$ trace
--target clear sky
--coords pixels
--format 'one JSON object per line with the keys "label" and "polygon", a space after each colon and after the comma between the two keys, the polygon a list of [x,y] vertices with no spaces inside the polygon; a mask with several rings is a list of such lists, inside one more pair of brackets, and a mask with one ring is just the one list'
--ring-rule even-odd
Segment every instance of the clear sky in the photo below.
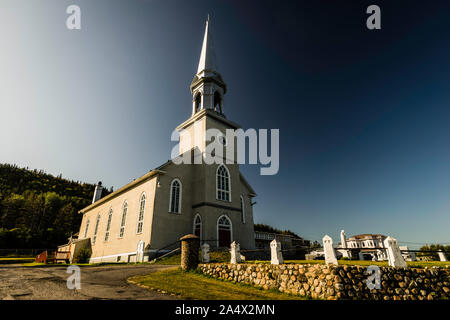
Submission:
{"label": "clear sky", "polygon": [[[337,241],[341,228],[348,234],[379,233],[393,236],[414,248],[423,243],[450,243],[450,58],[450,25],[448,1],[333,1],[228,1],[62,0],[1,0],[0,8],[0,162],[40,169],[72,179],[93,183],[100,181],[117,189],[168,160],[174,143],[169,140],[172,130],[191,115],[190,83],[197,67],[206,17],[209,12],[219,70],[228,86],[223,109],[227,117],[247,128],[280,128],[280,172],[274,176],[259,176],[259,166],[245,165],[241,170],[258,194],[254,208],[255,223],[264,223],[294,231],[308,239],[319,240],[327,233]],[[382,30],[370,31],[366,28],[366,7],[375,2],[382,8]],[[80,5],[82,13],[82,30],[76,31],[66,29],[66,7],[72,4]]]}

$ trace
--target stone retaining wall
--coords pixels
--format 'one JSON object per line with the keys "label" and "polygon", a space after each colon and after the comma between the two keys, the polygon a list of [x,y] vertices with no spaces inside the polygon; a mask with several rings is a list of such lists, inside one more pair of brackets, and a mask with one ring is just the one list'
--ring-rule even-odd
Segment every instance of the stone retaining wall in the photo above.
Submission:
{"label": "stone retaining wall", "polygon": [[307,264],[285,264],[281,265],[259,264],[200,264],[199,269],[205,274],[217,278],[254,285],[267,289],[275,289],[283,292],[315,298],[335,300],[340,299],[387,300],[428,300],[449,298],[450,292],[449,271],[441,268],[421,269],[417,268],[403,269],[384,267],[380,267],[381,275],[381,288],[369,290],[366,283],[369,276],[366,272],[367,268],[362,266]]}

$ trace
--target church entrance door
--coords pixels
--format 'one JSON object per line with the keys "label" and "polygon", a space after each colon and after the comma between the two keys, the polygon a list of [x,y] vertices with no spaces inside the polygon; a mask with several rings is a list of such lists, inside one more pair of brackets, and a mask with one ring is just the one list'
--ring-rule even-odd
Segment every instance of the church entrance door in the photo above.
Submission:
{"label": "church entrance door", "polygon": [[218,246],[221,247],[229,247],[231,243],[232,239],[231,238],[231,233],[232,227],[230,219],[226,216],[224,215],[219,218],[217,224],[218,233],[217,231],[218,239]]}

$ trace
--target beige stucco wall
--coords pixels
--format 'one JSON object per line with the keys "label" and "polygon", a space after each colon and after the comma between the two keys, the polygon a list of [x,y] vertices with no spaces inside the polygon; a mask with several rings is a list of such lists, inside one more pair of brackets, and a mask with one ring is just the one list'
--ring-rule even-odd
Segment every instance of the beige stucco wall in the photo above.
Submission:
{"label": "beige stucco wall", "polygon": [[[87,238],[91,238],[92,250],[91,262],[117,261],[117,256],[121,255],[121,261],[127,261],[128,255],[136,251],[139,240],[144,241],[146,247],[149,243],[151,227],[153,218],[153,209],[157,176],[153,176],[148,180],[137,185],[127,191],[84,213],[79,233],[80,239],[85,238],[85,230],[88,219],[90,220],[88,231]],[[136,234],[140,202],[141,197],[144,192],[146,197],[143,225],[143,232]],[[120,238],[119,234],[122,216],[122,211],[126,200],[128,204],[125,227],[124,236]],[[109,239],[105,242],[105,237],[108,215],[111,208],[113,211]],[[100,221],[98,229],[96,242],[93,243],[94,234],[97,215],[100,215]],[[99,257],[105,257],[101,259],[95,259]]]}

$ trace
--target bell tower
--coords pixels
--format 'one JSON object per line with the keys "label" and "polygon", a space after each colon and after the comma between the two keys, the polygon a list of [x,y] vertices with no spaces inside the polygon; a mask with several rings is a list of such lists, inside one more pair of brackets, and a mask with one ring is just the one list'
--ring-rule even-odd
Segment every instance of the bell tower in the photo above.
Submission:
{"label": "bell tower", "polygon": [[224,116],[223,109],[223,97],[226,92],[226,85],[217,69],[216,59],[214,49],[212,37],[209,30],[210,19],[208,14],[205,30],[198,68],[190,86],[193,99],[192,116],[203,109],[215,110],[220,115]]}

